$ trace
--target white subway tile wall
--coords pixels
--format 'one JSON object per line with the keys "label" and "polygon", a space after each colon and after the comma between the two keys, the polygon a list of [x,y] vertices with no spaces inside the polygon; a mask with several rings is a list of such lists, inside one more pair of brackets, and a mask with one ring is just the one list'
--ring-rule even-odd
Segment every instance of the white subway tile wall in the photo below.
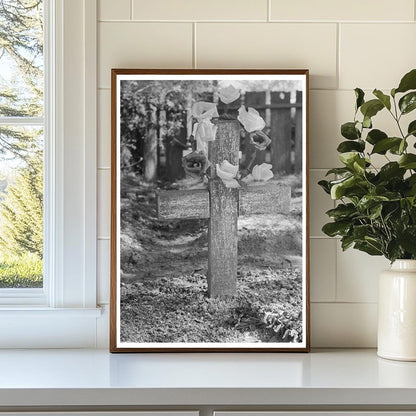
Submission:
{"label": "white subway tile wall", "polygon": [[316,238],[310,239],[310,298],[312,302],[335,302],[336,296],[336,282],[334,278],[336,274],[336,258],[338,239]]}
{"label": "white subway tile wall", "polygon": [[397,83],[401,76],[411,68],[415,68],[416,58],[416,23],[373,23],[369,24],[340,24],[339,55],[340,60],[339,83],[340,88],[350,89],[358,86],[372,90],[376,87],[380,89],[390,89]]}
{"label": "white subway tile wall", "polygon": [[378,284],[378,277],[381,272],[389,267],[389,261],[383,258],[376,256],[369,256],[365,253],[355,250],[346,250],[344,253],[338,243],[337,248],[336,262],[337,264],[337,277],[336,300],[340,302],[377,302]]}
{"label": "white subway tile wall", "polygon": [[[338,165],[336,147],[340,139],[340,124],[354,118],[354,87],[362,87],[368,95],[375,88],[388,90],[397,85],[402,74],[416,66],[416,41],[415,0],[341,0],[334,2],[330,0],[226,0],[151,0],[99,0],[98,16],[98,133],[98,233],[97,237],[98,265],[98,299],[103,305],[109,302],[110,226],[110,68],[266,68],[273,69],[310,68],[310,133],[309,178],[310,182],[311,332],[312,347],[372,347],[376,346],[377,306],[377,277],[380,270],[388,267],[388,262],[379,257],[373,257],[354,251],[341,252],[338,239],[328,239],[320,229],[327,219],[324,212],[335,205],[316,183],[324,177],[326,169]],[[375,121],[381,129],[392,129],[393,125],[388,115],[378,116]]]}
{"label": "white subway tile wall", "polygon": [[319,23],[315,24],[303,23],[198,23],[196,27],[196,68],[282,68],[286,69],[299,68],[310,68],[310,83],[312,88],[335,88],[337,84],[337,25],[332,23]]}
{"label": "white subway tile wall", "polygon": [[279,21],[295,20],[308,21],[376,21],[413,21],[414,0],[368,0],[364,1],[360,0],[339,1],[327,0],[316,0],[312,1],[302,0],[271,0],[271,19]]}
{"label": "white subway tile wall", "polygon": [[118,1],[110,0],[100,0],[98,7],[98,20],[130,20],[131,16],[131,9],[132,7],[131,0],[116,0]]}
{"label": "white subway tile wall", "polygon": [[197,0],[199,1],[191,0],[133,0],[133,20],[174,20],[181,21],[185,20],[196,21],[210,21],[227,20],[236,21],[240,20],[249,21],[267,21],[268,17],[268,0]]}
{"label": "white subway tile wall", "polygon": [[192,68],[193,28],[193,23],[186,23],[114,22],[104,21],[99,24],[98,34],[99,38],[98,51],[98,88],[111,88],[111,68]]}

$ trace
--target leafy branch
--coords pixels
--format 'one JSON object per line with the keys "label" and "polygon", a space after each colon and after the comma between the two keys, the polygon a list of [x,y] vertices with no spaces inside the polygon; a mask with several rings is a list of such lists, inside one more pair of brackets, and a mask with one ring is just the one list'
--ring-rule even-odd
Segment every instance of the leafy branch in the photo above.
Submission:
{"label": "leafy branch", "polygon": [[[411,121],[407,127],[407,132],[403,129],[402,116],[410,113],[416,109],[416,68],[403,76],[397,88],[393,88],[388,95],[377,89],[373,91],[374,98],[366,101],[364,90],[355,88],[356,99],[354,120],[341,125],[341,134],[346,140],[340,143],[337,149],[343,166],[328,170],[327,175],[333,174],[337,177],[332,180],[322,180],[318,183],[334,200],[339,202],[336,208],[330,210],[326,213],[333,221],[324,225],[322,229],[325,234],[331,237],[341,236],[342,249],[354,248],[372,255],[382,255],[392,262],[398,259],[416,259],[416,154],[408,149],[416,136],[416,120]],[[387,111],[394,120],[397,127],[397,133],[389,134],[373,127],[373,117],[382,111]],[[382,155],[387,159],[387,163],[377,170],[374,160],[377,155]]]}

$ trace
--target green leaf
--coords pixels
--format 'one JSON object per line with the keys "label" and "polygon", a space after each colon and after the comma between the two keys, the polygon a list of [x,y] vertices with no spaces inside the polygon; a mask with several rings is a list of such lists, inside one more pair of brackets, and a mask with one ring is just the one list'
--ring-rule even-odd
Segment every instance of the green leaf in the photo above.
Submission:
{"label": "green leaf", "polygon": [[331,191],[330,189],[331,198],[335,200],[342,198],[345,194],[345,193],[348,189],[354,187],[359,181],[358,177],[353,176],[349,176],[351,177],[341,179],[341,180],[332,182]]}
{"label": "green leaf", "polygon": [[360,132],[357,128],[357,123],[355,122],[348,122],[341,125],[341,135],[345,138],[349,140],[355,140],[360,138],[361,136]]}
{"label": "green leaf", "polygon": [[389,150],[395,146],[399,147],[401,143],[402,139],[400,138],[393,137],[389,137],[379,141],[375,144],[371,153],[374,154],[384,154]]}
{"label": "green leaf", "polygon": [[389,260],[393,262],[397,259],[402,257],[402,251],[398,242],[397,239],[392,239],[387,245],[387,252],[386,256]]}
{"label": "green leaf", "polygon": [[378,204],[380,202],[389,200],[387,197],[379,195],[364,195],[361,199],[357,205],[357,207],[359,210],[364,212]]}
{"label": "green leaf", "polygon": [[328,194],[332,193],[331,192],[330,189],[330,185],[329,181],[323,180],[322,180],[318,182],[318,185],[321,186],[322,189]]}
{"label": "green leaf", "polygon": [[389,136],[384,132],[383,131],[376,129],[372,129],[374,130],[369,131],[367,136],[366,141],[373,145],[374,145],[381,140],[386,138]]}
{"label": "green leaf", "polygon": [[363,128],[372,128],[372,122],[371,117],[367,116],[364,116],[362,124],[363,126]]}
{"label": "green leaf", "polygon": [[404,75],[400,82],[399,87],[395,89],[395,93],[400,92],[404,93],[405,92],[412,89],[416,89],[416,69],[413,69]]}
{"label": "green leaf", "polygon": [[358,111],[358,110],[364,102],[364,98],[365,94],[363,90],[359,88],[355,88],[356,102],[356,111]]}
{"label": "green leaf", "polygon": [[366,236],[373,233],[373,230],[371,226],[369,225],[357,225],[359,226],[355,226],[352,232],[352,234],[356,241],[357,240],[364,240]]}
{"label": "green leaf", "polygon": [[331,237],[335,237],[337,235],[343,236],[344,235],[348,232],[352,224],[348,221],[337,221],[335,222],[325,224],[322,228],[322,231],[327,235]]}
{"label": "green leaf", "polygon": [[381,167],[381,168],[377,176],[382,181],[388,181],[392,178],[394,177],[402,179],[406,171],[405,169],[400,167],[399,163],[395,162],[390,162]]}
{"label": "green leaf", "polygon": [[362,152],[365,150],[365,142],[361,140],[357,141],[347,141],[341,142],[337,148],[337,151],[341,153],[349,152],[353,151]]}
{"label": "green leaf", "polygon": [[370,255],[375,256],[382,255],[381,246],[379,249],[376,245],[376,247],[372,244],[369,243],[371,242],[356,242],[354,246],[355,249],[362,251]]}
{"label": "green leaf", "polygon": [[416,186],[416,174],[413,174],[407,178],[406,181],[409,185],[410,186]]}
{"label": "green leaf", "polygon": [[407,146],[408,145],[406,140],[404,139],[403,138],[399,146],[399,150],[398,154],[400,155],[403,154],[404,150],[406,150]]}
{"label": "green leaf", "polygon": [[335,200],[340,199],[343,195],[344,189],[341,184],[336,184],[332,186],[330,191],[331,199]]}
{"label": "green leaf", "polygon": [[409,153],[404,155],[398,160],[399,166],[406,169],[416,169],[416,155],[414,154]]}
{"label": "green leaf", "polygon": [[411,122],[408,127],[408,135],[412,135],[416,137],[416,120],[415,120]]}
{"label": "green leaf", "polygon": [[356,152],[346,152],[339,155],[339,157],[340,161],[347,166],[352,166],[354,162],[358,159],[359,159],[359,154]]}
{"label": "green leaf", "polygon": [[354,161],[353,166],[354,171],[358,173],[362,174],[365,172],[366,164],[366,160],[361,158]]}
{"label": "green leaf", "polygon": [[348,236],[343,236],[341,240],[341,246],[343,251],[347,250],[349,248],[353,245],[354,241],[354,237],[347,235]]}
{"label": "green leaf", "polygon": [[399,101],[399,107],[402,114],[406,114],[412,111],[416,108],[416,92],[410,92],[402,97]]}
{"label": "green leaf", "polygon": [[326,176],[330,175],[331,174],[339,175],[343,175],[346,173],[350,173],[351,171],[352,170],[346,167],[341,167],[343,168],[335,168],[331,169],[326,172]]}
{"label": "green leaf", "polygon": [[416,228],[413,226],[406,228],[400,235],[399,234],[398,241],[400,245],[405,251],[414,255],[416,254]]}
{"label": "green leaf", "polygon": [[370,118],[376,115],[379,111],[383,109],[384,107],[383,103],[381,102],[377,99],[373,99],[368,101],[363,104],[362,105],[360,109],[365,118]]}
{"label": "green leaf", "polygon": [[326,214],[330,217],[336,220],[344,218],[349,217],[355,214],[357,211],[353,203],[349,203],[347,204],[340,204],[335,208],[327,211]]}
{"label": "green leaf", "polygon": [[[412,207],[416,207],[416,196],[415,194],[411,194],[413,195],[407,197],[406,199],[408,200]],[[412,209],[412,213],[413,215],[413,211]]]}
{"label": "green leaf", "polygon": [[379,204],[377,204],[370,209],[370,219],[374,220],[380,217],[382,212],[383,206],[380,202]]}
{"label": "green leaf", "polygon": [[381,90],[375,89],[374,88],[373,94],[381,101],[385,108],[386,107],[389,111],[391,108],[391,103],[390,98],[389,96],[384,94]]}
{"label": "green leaf", "polygon": [[392,146],[389,150],[392,154],[401,155],[402,155],[405,150],[407,149],[408,145],[407,141],[405,139],[401,139],[400,143],[397,145]]}

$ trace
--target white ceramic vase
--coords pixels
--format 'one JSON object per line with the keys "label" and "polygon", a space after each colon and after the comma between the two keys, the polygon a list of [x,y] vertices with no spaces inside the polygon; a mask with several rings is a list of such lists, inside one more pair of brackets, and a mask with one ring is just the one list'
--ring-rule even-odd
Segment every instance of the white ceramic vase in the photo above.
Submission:
{"label": "white ceramic vase", "polygon": [[389,359],[407,361],[416,361],[416,260],[396,260],[391,266],[390,270],[382,272],[379,279],[378,327],[378,356]]}

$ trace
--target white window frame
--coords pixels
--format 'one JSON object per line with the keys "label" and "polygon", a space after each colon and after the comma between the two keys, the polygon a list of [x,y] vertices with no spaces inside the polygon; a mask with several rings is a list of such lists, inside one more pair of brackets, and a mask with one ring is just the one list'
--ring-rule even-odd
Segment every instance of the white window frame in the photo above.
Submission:
{"label": "white window frame", "polygon": [[0,348],[67,347],[95,347],[97,343],[97,328],[100,311],[96,304],[96,90],[96,40],[97,0],[45,0],[45,109],[45,173],[45,197],[44,212],[45,222],[44,289],[4,289],[0,294]]}
{"label": "white window frame", "polygon": [[[48,119],[52,119],[48,115],[50,88],[50,83],[48,77],[48,71],[51,52],[49,48],[49,35],[51,32],[49,28],[50,19],[49,18],[50,7],[53,0],[44,0],[44,43],[45,47],[44,54],[44,63],[45,71],[44,75],[45,87],[43,103],[44,111],[44,116],[40,117],[10,117],[8,116],[0,117],[0,124],[5,126],[20,127],[34,126],[44,128],[44,138],[49,137]],[[51,256],[47,256],[43,263],[43,288],[38,288],[16,289],[12,288],[8,289],[0,289],[0,306],[7,305],[32,305],[47,306],[49,297],[48,292],[50,271],[48,261]],[[43,215],[44,223],[44,235],[45,253],[48,253],[50,244],[47,234],[48,224],[48,216],[50,199],[46,190],[48,184],[46,178],[50,175],[44,175],[44,211]],[[44,157],[44,170],[47,171],[50,160],[47,140],[45,140]]]}

